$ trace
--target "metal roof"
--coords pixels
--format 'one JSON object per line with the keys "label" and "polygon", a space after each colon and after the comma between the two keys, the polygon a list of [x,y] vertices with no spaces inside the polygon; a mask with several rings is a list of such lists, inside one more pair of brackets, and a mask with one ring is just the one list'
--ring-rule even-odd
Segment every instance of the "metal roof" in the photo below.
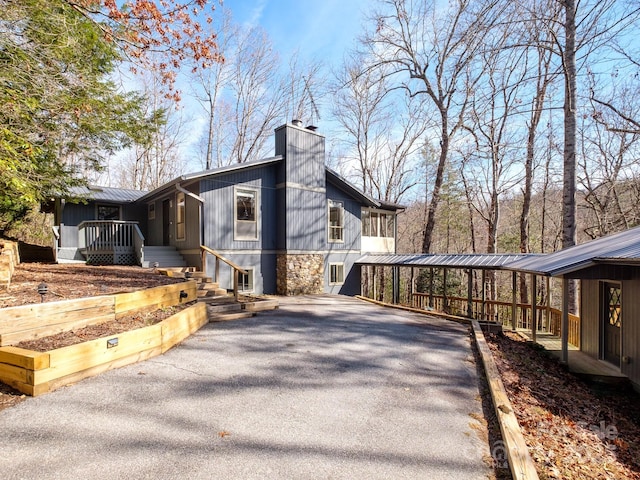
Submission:
{"label": "metal roof", "polygon": [[486,269],[496,270],[501,269],[515,261],[529,257],[539,257],[539,254],[391,254],[387,255],[373,254],[369,254],[363,256],[356,261],[357,264],[364,265],[374,265],[397,266],[449,268],[463,268]]}
{"label": "metal roof", "polygon": [[634,263],[640,261],[640,226],[619,233],[603,237],[542,256],[522,259],[509,264],[507,269],[520,271],[549,276],[559,276],[571,273],[603,262],[628,263]]}
{"label": "metal roof", "polygon": [[144,196],[148,192],[139,190],[115,188],[111,187],[92,186],[86,187],[82,186],[80,187],[74,187],[70,189],[71,196],[78,198],[117,203],[129,203],[134,202]]}

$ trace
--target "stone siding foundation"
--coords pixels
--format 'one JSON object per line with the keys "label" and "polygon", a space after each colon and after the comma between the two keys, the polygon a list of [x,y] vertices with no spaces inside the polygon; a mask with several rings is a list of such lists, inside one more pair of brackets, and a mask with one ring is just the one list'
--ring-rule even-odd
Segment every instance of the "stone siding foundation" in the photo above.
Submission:
{"label": "stone siding foundation", "polygon": [[316,294],[323,293],[324,289],[324,256],[319,254],[278,254],[276,261],[277,276],[276,281],[277,294],[290,296],[293,295]]}

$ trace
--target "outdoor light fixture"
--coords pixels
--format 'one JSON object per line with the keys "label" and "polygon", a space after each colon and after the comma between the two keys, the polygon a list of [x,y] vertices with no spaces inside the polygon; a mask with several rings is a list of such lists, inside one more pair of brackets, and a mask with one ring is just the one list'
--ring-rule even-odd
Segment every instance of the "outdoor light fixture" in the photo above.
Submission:
{"label": "outdoor light fixture", "polygon": [[118,337],[114,337],[116,338],[108,339],[107,342],[107,349],[117,347],[119,342]]}
{"label": "outdoor light fixture", "polygon": [[46,283],[45,282],[41,282],[38,286],[37,291],[40,296],[41,296],[41,303],[44,302],[44,297],[48,292],[48,287]]}
{"label": "outdoor light fixture", "polygon": [[183,290],[181,290],[179,294],[179,296],[180,300],[185,299],[188,297],[188,293]]}

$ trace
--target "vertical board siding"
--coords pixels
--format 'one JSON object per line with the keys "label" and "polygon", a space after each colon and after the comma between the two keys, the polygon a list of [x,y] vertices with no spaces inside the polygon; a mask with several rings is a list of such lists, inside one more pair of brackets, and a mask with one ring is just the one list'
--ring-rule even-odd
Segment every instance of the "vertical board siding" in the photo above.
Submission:
{"label": "vertical board siding", "polygon": [[581,280],[581,307],[580,311],[581,325],[581,347],[582,351],[597,359],[600,354],[600,303],[601,299],[600,290],[600,280]]}
{"label": "vertical board siding", "polygon": [[344,202],[344,219],[345,223],[344,228],[344,242],[328,242],[328,248],[330,251],[341,250],[361,250],[361,213],[362,205],[342,191],[330,184],[327,184],[327,202],[325,206],[325,212],[328,208],[328,199]]}
{"label": "vertical board siding", "polygon": [[286,220],[286,250],[296,250],[317,251],[326,249],[327,229],[326,204],[326,193],[291,188],[287,188],[286,195],[286,212],[282,213]]}
{"label": "vertical board siding", "polygon": [[[360,267],[353,264],[360,256],[359,254],[337,253],[329,253],[325,258],[324,271],[324,289],[325,293],[346,295],[353,296],[361,293],[361,282]],[[345,280],[343,285],[330,285],[330,269],[328,265],[332,263],[344,263]]]}
{"label": "vertical board siding", "polygon": [[307,129],[287,125],[276,130],[276,155],[283,155],[285,159],[285,179],[280,178],[279,183],[284,181],[314,188],[324,188],[325,184],[324,166],[325,158],[325,140],[323,136]]}
{"label": "vertical board siding", "polygon": [[640,297],[638,294],[640,287],[640,278],[635,278],[631,280],[623,281],[622,286],[622,348],[621,352],[622,356],[629,357],[630,363],[622,363],[621,368],[622,373],[628,376],[631,381],[640,387]]}
{"label": "vertical board siding", "polygon": [[[234,172],[203,180],[201,184],[201,195],[205,200],[203,215],[203,219],[205,226],[205,236],[204,241],[207,246],[217,250],[240,249],[274,249],[276,245],[276,220],[277,216],[276,207],[275,172],[273,165],[244,171]],[[257,241],[234,241],[234,194],[236,186],[251,188],[259,191],[259,198],[258,225],[259,233]]]}
{"label": "vertical board siding", "polygon": [[[226,254],[225,257],[239,266],[245,268],[253,268],[254,272],[254,288],[253,293],[258,294],[276,294],[276,254],[263,254],[255,253],[244,254],[240,252],[232,254]],[[221,288],[233,289],[233,284],[232,269],[225,264],[221,264],[219,282]],[[213,278],[215,274],[215,261],[211,260],[207,262],[207,274]]]}

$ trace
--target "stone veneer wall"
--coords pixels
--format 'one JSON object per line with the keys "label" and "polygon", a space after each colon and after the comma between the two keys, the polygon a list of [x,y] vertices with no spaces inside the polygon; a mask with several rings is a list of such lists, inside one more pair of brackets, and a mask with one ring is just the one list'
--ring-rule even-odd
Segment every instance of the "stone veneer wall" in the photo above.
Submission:
{"label": "stone veneer wall", "polygon": [[324,289],[324,256],[320,254],[278,254],[276,261],[277,276],[276,281],[277,294],[282,295],[294,295],[315,294],[322,293]]}

